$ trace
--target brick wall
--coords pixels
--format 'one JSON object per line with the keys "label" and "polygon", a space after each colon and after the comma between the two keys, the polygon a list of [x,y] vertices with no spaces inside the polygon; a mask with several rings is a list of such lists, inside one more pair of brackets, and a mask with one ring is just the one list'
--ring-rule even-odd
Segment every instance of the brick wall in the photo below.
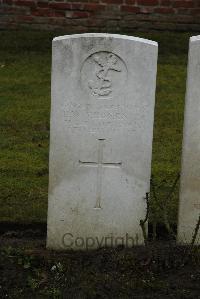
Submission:
{"label": "brick wall", "polygon": [[166,30],[200,30],[200,0],[87,0],[68,0],[55,0],[51,1],[45,0],[0,0],[0,28],[11,28],[28,27],[44,29],[58,29],[63,28],[67,33],[95,32],[130,32],[135,29],[144,30],[153,29]]}

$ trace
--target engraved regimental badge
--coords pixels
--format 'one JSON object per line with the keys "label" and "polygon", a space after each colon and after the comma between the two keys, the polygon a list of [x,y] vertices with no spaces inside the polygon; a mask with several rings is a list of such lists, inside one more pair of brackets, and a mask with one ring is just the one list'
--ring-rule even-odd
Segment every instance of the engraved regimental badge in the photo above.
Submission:
{"label": "engraved regimental badge", "polygon": [[127,69],[124,62],[120,57],[113,53],[104,51],[100,51],[102,52],[97,52],[88,57],[84,62],[82,68],[81,72],[81,76],[82,86],[86,89],[88,93],[95,97],[99,99],[105,99],[112,98],[114,94],[119,93],[123,87],[124,84],[127,78]]}

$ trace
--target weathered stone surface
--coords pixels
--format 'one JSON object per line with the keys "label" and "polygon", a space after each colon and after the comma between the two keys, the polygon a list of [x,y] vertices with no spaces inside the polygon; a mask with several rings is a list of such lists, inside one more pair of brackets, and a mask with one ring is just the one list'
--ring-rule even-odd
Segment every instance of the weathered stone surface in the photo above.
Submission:
{"label": "weathered stone surface", "polygon": [[[187,88],[185,108],[184,133],[183,141],[182,160],[181,182],[180,195],[179,220],[178,225],[178,243],[190,243],[200,214],[200,36],[195,37],[191,37],[190,41],[189,56],[188,69]],[[196,240],[200,244],[200,231]]]}
{"label": "weathered stone surface", "polygon": [[140,219],[144,219],[146,210],[145,193],[149,191],[154,111],[154,107],[157,61],[157,43],[143,39],[125,36],[105,34],[84,34],[58,37],[53,40],[52,88],[50,159],[48,230],[47,247],[55,249],[73,249],[95,248],[106,245],[113,246],[128,242],[125,246],[143,243],[142,231],[139,225]]}

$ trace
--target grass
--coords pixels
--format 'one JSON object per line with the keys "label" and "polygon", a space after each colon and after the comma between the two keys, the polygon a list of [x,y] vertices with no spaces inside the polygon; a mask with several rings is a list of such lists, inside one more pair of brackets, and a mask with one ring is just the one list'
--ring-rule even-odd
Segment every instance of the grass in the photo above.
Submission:
{"label": "grass", "polygon": [[[46,222],[48,190],[48,168],[49,134],[50,90],[51,50],[51,38],[64,33],[62,32],[16,31],[0,31],[0,38],[1,42],[0,51],[0,128],[1,132],[0,151],[0,187],[1,191],[0,198],[0,221],[23,222]],[[166,180],[159,192],[159,201],[161,202],[180,169],[180,164],[183,118],[185,88],[186,70],[189,33],[173,33],[161,32],[145,33],[133,32],[133,35],[149,38],[159,42],[159,55],[154,133],[152,173],[157,183]],[[178,188],[167,206],[170,222],[175,223],[177,215],[178,193]],[[156,208],[157,218],[162,218],[161,212],[162,208],[158,204]]]}

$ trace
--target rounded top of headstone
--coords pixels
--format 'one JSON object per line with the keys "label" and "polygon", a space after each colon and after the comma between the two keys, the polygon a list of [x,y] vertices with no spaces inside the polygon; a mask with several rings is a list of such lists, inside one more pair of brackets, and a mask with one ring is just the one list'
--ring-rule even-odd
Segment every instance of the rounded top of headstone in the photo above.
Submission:
{"label": "rounded top of headstone", "polygon": [[190,37],[190,40],[191,42],[200,41],[200,35],[196,35],[198,36],[194,36]]}
{"label": "rounded top of headstone", "polygon": [[54,38],[53,41],[58,41],[75,38],[75,39],[78,38],[84,37],[85,38],[112,38],[125,40],[129,40],[133,41],[147,44],[152,45],[157,47],[158,45],[158,43],[154,41],[142,38],[131,36],[117,34],[101,33],[85,33],[83,34],[78,34],[59,36]]}

